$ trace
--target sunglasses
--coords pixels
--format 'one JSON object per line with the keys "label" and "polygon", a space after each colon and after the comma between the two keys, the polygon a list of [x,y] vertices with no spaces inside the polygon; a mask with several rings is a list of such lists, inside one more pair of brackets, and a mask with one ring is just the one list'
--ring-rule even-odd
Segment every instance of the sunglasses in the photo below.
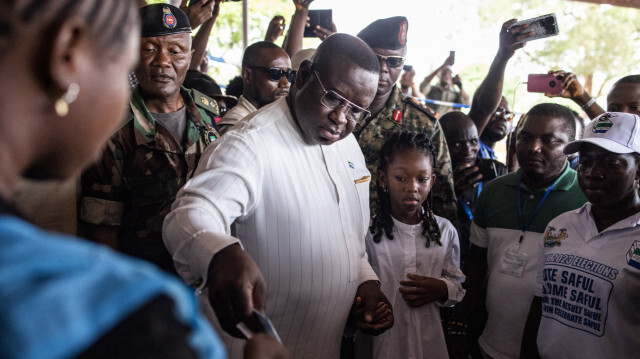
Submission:
{"label": "sunglasses", "polygon": [[270,81],[280,81],[284,75],[290,84],[294,84],[297,72],[296,70],[284,70],[280,68],[271,68],[256,66],[250,66],[253,68],[257,68],[265,71],[268,75]]}
{"label": "sunglasses", "polygon": [[316,70],[313,71],[324,93],[320,101],[321,104],[332,111],[344,106],[346,108],[345,112],[345,116],[348,120],[356,123],[371,114],[368,110],[361,107],[348,100],[342,96],[333,91],[327,91],[322,83]]}
{"label": "sunglasses", "polygon": [[387,56],[376,54],[376,56],[380,62],[385,61],[386,62],[388,67],[393,68],[397,68],[402,66],[405,60],[405,57],[399,56]]}
{"label": "sunglasses", "polygon": [[498,110],[494,113],[495,115],[495,116],[504,118],[505,120],[510,121],[515,117],[515,113],[505,110]]}

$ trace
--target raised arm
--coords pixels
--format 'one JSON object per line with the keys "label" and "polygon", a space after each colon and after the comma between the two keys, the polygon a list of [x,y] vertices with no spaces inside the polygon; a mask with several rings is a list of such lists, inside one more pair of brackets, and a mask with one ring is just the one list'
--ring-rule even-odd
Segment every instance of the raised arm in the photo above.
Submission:
{"label": "raised arm", "polygon": [[585,91],[583,86],[579,82],[576,77],[575,74],[561,70],[557,71],[549,71],[549,73],[557,77],[562,83],[564,91],[560,94],[554,94],[546,93],[545,96],[550,97],[559,97],[571,99],[573,101],[592,119],[605,112],[595,101],[595,100],[590,94]]}
{"label": "raised arm", "polygon": [[525,44],[523,40],[532,35],[532,32],[526,31],[528,25],[512,28],[508,28],[518,20],[512,19],[503,24],[500,33],[499,49],[491,65],[487,75],[476,91],[474,95],[469,115],[475,124],[479,135],[481,135],[491,116],[496,111],[502,96],[505,69],[508,62],[515,53],[516,50],[522,48]]}
{"label": "raised arm", "polygon": [[195,70],[199,70],[199,66],[206,53],[209,36],[219,14],[220,8],[220,3],[225,1],[223,0],[212,0],[213,6],[210,18],[203,23],[193,39],[192,46],[193,53],[191,62],[190,69]]}
{"label": "raised arm", "polygon": [[426,95],[429,92],[425,90],[430,86],[430,85],[434,78],[445,68],[453,65],[455,61],[453,54],[450,54],[449,56],[442,65],[435,70],[430,74],[424,78],[419,87],[420,92]]}
{"label": "raised arm", "polygon": [[313,0],[309,1],[301,0],[293,0],[296,9],[290,23],[289,28],[282,47],[285,51],[291,57],[302,49],[302,44],[304,32],[308,16],[309,9],[308,8],[310,4]]}

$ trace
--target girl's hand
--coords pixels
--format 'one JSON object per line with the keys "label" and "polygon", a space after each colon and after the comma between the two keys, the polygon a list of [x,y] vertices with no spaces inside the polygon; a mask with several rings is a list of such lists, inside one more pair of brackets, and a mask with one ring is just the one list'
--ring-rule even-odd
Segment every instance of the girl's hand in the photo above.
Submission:
{"label": "girl's hand", "polygon": [[401,281],[399,282],[402,287],[399,290],[402,297],[410,307],[419,307],[437,300],[444,301],[448,300],[448,290],[445,282],[439,279],[412,274],[407,274],[407,277],[411,280]]}

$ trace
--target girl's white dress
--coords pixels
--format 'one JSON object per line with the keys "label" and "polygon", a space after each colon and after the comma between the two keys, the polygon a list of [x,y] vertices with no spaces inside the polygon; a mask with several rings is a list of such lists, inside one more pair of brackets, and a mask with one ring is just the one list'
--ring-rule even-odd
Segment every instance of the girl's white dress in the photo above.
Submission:
{"label": "girl's white dress", "polygon": [[[391,329],[373,338],[372,358],[413,358],[417,359],[428,358],[447,358],[448,355],[440,318],[440,307],[453,305],[461,301],[465,292],[461,285],[465,278],[459,267],[460,250],[458,236],[454,226],[446,219],[436,216],[436,220],[440,229],[442,247],[433,241],[428,249],[425,245],[426,241],[422,234],[422,224],[408,225],[394,219],[393,240],[389,240],[384,234],[378,243],[374,243],[372,233],[368,233],[366,243],[369,259],[381,282],[381,288],[393,306],[394,324]],[[448,289],[448,300],[444,302],[436,301],[417,308],[410,308],[401,296],[399,280],[406,280],[409,273],[444,280]]]}

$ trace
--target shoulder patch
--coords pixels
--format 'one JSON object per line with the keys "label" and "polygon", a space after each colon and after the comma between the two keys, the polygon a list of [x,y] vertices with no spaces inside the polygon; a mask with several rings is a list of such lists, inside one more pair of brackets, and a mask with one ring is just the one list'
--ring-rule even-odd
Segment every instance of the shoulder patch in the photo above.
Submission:
{"label": "shoulder patch", "polygon": [[192,89],[192,95],[197,106],[198,106],[210,112],[212,112],[217,116],[219,116],[219,110],[217,102],[213,98],[207,96],[196,90]]}
{"label": "shoulder patch", "polygon": [[422,112],[426,114],[433,119],[436,120],[439,118],[439,114],[413,97],[407,96],[403,98],[403,102],[404,102],[415,108],[419,109]]}

